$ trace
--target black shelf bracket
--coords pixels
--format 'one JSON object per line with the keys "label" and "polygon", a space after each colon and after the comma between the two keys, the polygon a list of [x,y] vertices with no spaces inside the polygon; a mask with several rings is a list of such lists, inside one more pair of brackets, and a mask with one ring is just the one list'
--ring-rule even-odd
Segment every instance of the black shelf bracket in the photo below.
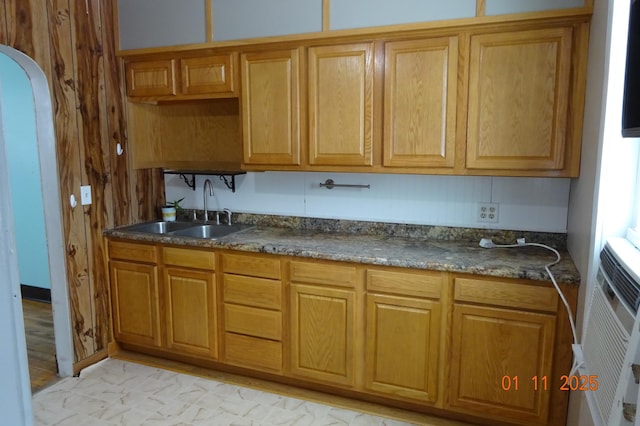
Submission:
{"label": "black shelf bracket", "polygon": [[179,175],[180,179],[181,177],[185,183],[188,187],[193,189],[195,192],[195,174],[191,174],[191,181],[184,173],[180,173]]}
{"label": "black shelf bracket", "polygon": [[196,187],[195,178],[196,174],[214,176],[218,176],[234,194],[236,190],[236,176],[247,174],[243,171],[232,172],[226,171],[214,171],[170,170],[164,170],[164,174],[177,174],[185,183],[188,187],[195,191]]}

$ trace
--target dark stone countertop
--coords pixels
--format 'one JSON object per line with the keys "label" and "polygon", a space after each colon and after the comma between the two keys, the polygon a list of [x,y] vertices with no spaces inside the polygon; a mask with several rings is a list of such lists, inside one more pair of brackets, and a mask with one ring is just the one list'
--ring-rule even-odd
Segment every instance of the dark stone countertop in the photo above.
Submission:
{"label": "dark stone countertop", "polygon": [[323,219],[303,219],[282,226],[271,218],[267,220],[257,220],[253,215],[239,216],[240,223],[256,225],[243,231],[213,240],[155,234],[148,234],[128,231],[124,228],[115,228],[104,232],[106,236],[139,241],[264,253],[368,264],[485,275],[489,276],[549,281],[544,266],[557,258],[553,252],[540,247],[495,248],[487,249],[479,247],[479,238],[493,238],[496,243],[511,243],[515,236],[527,238],[527,242],[539,242],[551,245],[559,251],[563,260],[550,268],[558,283],[580,284],[580,275],[566,250],[564,234],[551,234],[459,228],[452,228],[397,224],[384,226],[360,222],[334,221]]}

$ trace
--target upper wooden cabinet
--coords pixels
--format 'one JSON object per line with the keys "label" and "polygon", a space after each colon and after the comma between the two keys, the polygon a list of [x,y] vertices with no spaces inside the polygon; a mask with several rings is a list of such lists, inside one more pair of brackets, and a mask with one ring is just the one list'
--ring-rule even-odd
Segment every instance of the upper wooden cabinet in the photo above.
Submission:
{"label": "upper wooden cabinet", "polygon": [[[129,106],[128,129],[131,140],[151,138],[149,143],[135,143],[134,167],[214,168],[213,163],[241,163],[245,170],[281,170],[468,175],[574,177],[579,175],[589,23],[587,15],[552,18],[539,17],[525,22],[479,23],[376,34],[345,35],[339,39],[302,39],[268,44],[185,50],[125,57]],[[200,115],[222,110],[221,106],[187,104],[182,101],[224,98],[240,98],[240,108],[234,105],[211,121],[200,119]],[[136,103],[161,103],[161,112],[130,105]],[[185,110],[198,111],[196,116],[164,105],[171,101]],[[184,140],[197,147],[185,151]]]}
{"label": "upper wooden cabinet", "polygon": [[458,43],[457,37],[444,37],[441,38],[412,40],[386,43],[385,48],[384,123],[383,166],[396,167],[453,167],[455,149],[456,119],[457,67]]}
{"label": "upper wooden cabinet", "polygon": [[572,50],[572,28],[561,27],[536,30],[472,35],[470,47],[470,64],[466,167],[470,169],[525,170],[562,170],[565,166],[565,151],[569,136],[567,131]]}
{"label": "upper wooden cabinet", "polygon": [[242,53],[241,58],[241,69],[242,91],[241,104],[242,118],[244,165],[267,164],[294,165],[300,164],[300,114],[299,53],[298,49],[284,51],[257,53]]}
{"label": "upper wooden cabinet", "polygon": [[374,78],[373,43],[354,44],[316,47],[309,48],[308,85],[309,109],[308,117],[309,137],[309,165],[334,166],[370,166],[372,162],[373,132],[373,105],[374,97],[373,88]]}
{"label": "upper wooden cabinet", "polygon": [[203,53],[189,56],[171,55],[166,54],[154,57],[141,57],[129,59],[125,62],[127,94],[131,100],[157,101],[237,97],[236,77],[237,59],[237,53],[218,54],[214,55]]}

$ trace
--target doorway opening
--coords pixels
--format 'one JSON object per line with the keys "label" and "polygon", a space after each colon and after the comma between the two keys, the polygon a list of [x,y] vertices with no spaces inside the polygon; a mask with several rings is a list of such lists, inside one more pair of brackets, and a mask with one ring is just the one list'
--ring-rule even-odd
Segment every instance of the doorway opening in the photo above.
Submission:
{"label": "doorway opening", "polygon": [[[61,377],[71,376],[73,372],[73,345],[71,333],[70,315],[65,260],[65,247],[62,232],[61,202],[56,157],[56,149],[51,98],[48,84],[44,73],[36,63],[26,55],[8,46],[0,45],[0,55],[13,61],[21,68],[29,82],[30,90],[24,96],[32,96],[35,113],[35,127],[37,160],[40,174],[39,178],[44,216],[44,226],[46,253],[51,292],[51,302],[56,358],[58,373]],[[7,143],[4,137],[0,137],[0,150],[7,151]],[[0,96],[2,93],[2,85],[12,83],[0,80]],[[9,193],[3,196],[11,199]],[[14,217],[21,213],[14,211]],[[4,134],[5,130],[3,127],[0,131]]]}

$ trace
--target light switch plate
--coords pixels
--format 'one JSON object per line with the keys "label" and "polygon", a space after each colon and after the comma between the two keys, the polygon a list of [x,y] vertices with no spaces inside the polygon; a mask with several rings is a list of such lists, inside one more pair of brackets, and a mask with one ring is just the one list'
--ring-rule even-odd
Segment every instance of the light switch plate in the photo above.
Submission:
{"label": "light switch plate", "polygon": [[82,186],[80,187],[81,197],[81,204],[84,205],[88,205],[92,204],[92,199],[91,186],[87,185],[88,186]]}

